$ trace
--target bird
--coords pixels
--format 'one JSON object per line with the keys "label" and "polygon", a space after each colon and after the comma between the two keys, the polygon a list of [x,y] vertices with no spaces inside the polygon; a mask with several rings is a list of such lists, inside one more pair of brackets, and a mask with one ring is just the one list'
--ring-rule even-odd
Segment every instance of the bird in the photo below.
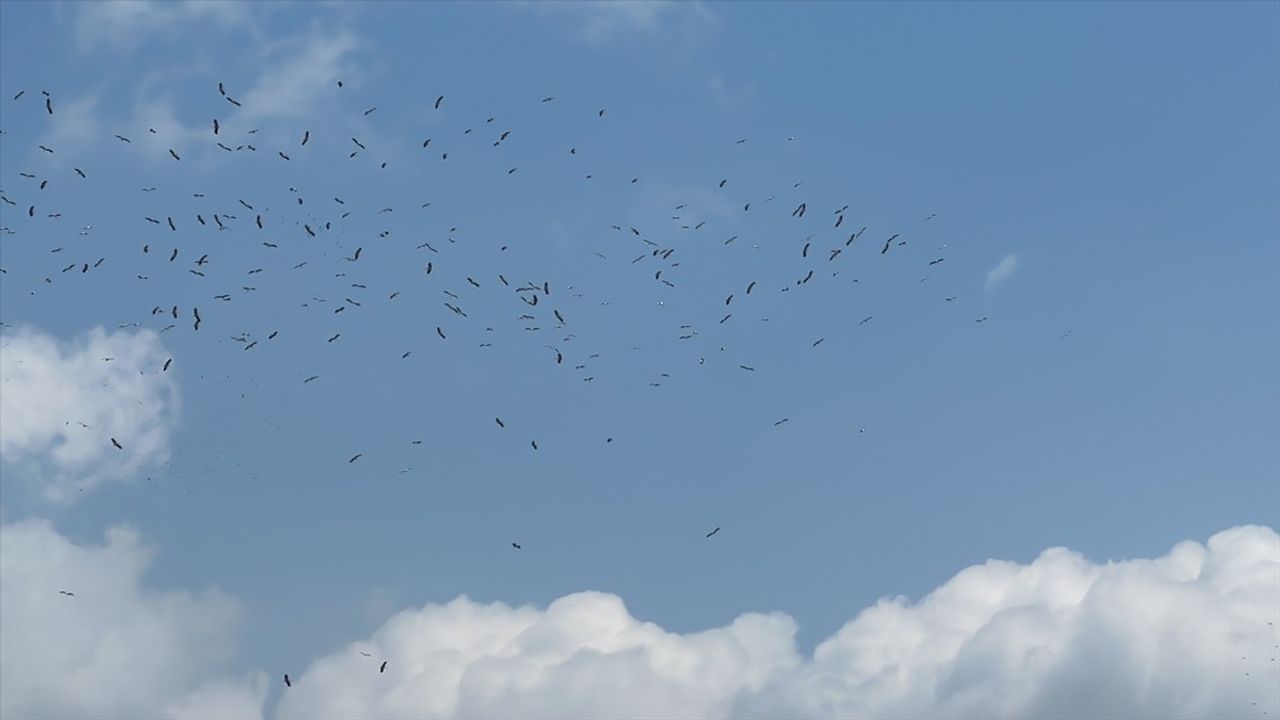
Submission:
{"label": "bird", "polygon": [[722,529],[719,527],[717,527],[705,535],[706,538],[709,538],[717,534]]}
{"label": "bird", "polygon": [[384,660],[381,664],[379,671],[381,673],[385,672],[386,666],[387,668],[388,662]]}
{"label": "bird", "polygon": [[167,150],[171,156],[176,160],[180,161],[181,160],[180,156],[172,149]]}
{"label": "bird", "polygon": [[68,597],[73,597],[75,596],[74,592],[69,591],[65,590],[59,590],[58,593]]}
{"label": "bird", "polygon": [[168,370],[173,360],[174,359],[171,358],[167,359],[163,366],[162,371],[163,372]]}
{"label": "bird", "polygon": [[309,130],[305,130],[300,145],[305,146],[309,139]]}
{"label": "bird", "polygon": [[445,98],[442,94],[436,100],[434,104],[434,109],[439,109],[441,105]]}
{"label": "bird", "polygon": [[123,450],[123,447],[114,437],[110,438],[112,444],[115,448],[119,450]]}
{"label": "bird", "polygon": [[362,457],[362,454],[356,454],[349,459],[348,463],[351,464],[353,463]]}
{"label": "bird", "polygon": [[522,547],[519,543],[512,542],[511,544],[513,548],[518,550],[522,549]]}
{"label": "bird", "polygon": [[286,687],[291,687],[291,682],[288,674],[286,673],[283,677],[284,685],[285,683]]}

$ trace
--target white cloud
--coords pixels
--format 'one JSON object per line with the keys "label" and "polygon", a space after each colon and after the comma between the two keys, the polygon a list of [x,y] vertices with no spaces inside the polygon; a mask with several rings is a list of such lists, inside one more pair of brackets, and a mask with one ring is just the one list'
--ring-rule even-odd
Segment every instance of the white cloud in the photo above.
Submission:
{"label": "white cloud", "polygon": [[1011,277],[1018,267],[1018,257],[1014,254],[1007,254],[987,273],[985,281],[985,289],[988,293],[992,291],[1010,277]]}
{"label": "white cloud", "polygon": [[[617,596],[584,592],[559,599],[544,611],[461,600],[400,613],[367,640],[316,662],[296,679],[277,710],[280,717],[1083,717],[1237,717],[1279,711],[1276,626],[1280,609],[1280,536],[1265,527],[1241,527],[1218,534],[1206,546],[1184,542],[1162,559],[1096,564],[1062,548],[1049,549],[1029,565],[995,560],[963,571],[918,603],[892,598],[867,609],[819,646],[811,660],[801,660],[794,644],[795,623],[785,615],[744,615],[725,627],[685,636],[632,618]],[[376,671],[381,660],[390,661],[385,675]]]}
{"label": "white cloud", "polygon": [[[103,546],[80,546],[57,533],[47,520],[30,520],[0,526],[0,712],[0,716],[18,718],[260,717],[266,679],[203,681],[219,672],[234,654],[231,636],[237,622],[237,606],[229,596],[216,591],[197,593],[152,591],[141,586],[142,577],[155,552],[141,544],[137,532],[121,526],[108,529]],[[61,596],[59,589],[75,593],[74,597]]]}
{"label": "white cloud", "polygon": [[[161,372],[168,355],[153,330],[105,332],[99,327],[70,345],[29,328],[0,334],[0,459],[42,487],[48,499],[55,501],[70,499],[81,488],[88,490],[104,482],[132,478],[139,470],[168,458],[169,434],[179,405],[176,371]],[[124,449],[114,448],[111,439],[118,440]]]}
{"label": "white cloud", "polygon": [[92,50],[107,47],[118,51],[132,49],[144,41],[169,32],[184,24],[198,25],[203,28],[211,24],[227,27],[248,23],[250,4],[219,0],[188,0],[184,2],[164,2],[149,0],[114,0],[81,4],[75,21],[77,42],[82,50]]}
{"label": "white cloud", "polygon": [[[1247,525],[1218,533],[1206,545],[1184,541],[1162,558],[1095,563],[1060,547],[1048,550],[1028,564],[994,561],[965,569],[918,602],[888,598],[863,611],[804,659],[795,646],[796,623],[784,614],[745,614],[723,627],[682,635],[634,618],[615,595],[593,592],[571,594],[543,609],[459,600],[402,611],[371,636],[302,669],[280,668],[246,679],[220,677],[231,651],[235,605],[221,593],[160,593],[141,587],[141,576],[153,555],[128,528],[110,529],[105,546],[77,546],[59,535],[43,520],[0,526],[0,715],[18,717],[256,717],[262,715],[267,686],[289,671],[294,687],[283,689],[275,717],[463,718],[500,717],[1114,718],[1237,718],[1279,714],[1280,535],[1268,528]],[[78,593],[74,599],[56,595],[64,587]]]}

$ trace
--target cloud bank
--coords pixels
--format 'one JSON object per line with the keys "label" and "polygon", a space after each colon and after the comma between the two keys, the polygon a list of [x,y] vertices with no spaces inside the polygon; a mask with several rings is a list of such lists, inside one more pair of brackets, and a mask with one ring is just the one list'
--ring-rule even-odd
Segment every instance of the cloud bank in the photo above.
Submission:
{"label": "cloud bank", "polygon": [[[794,643],[796,623],[784,614],[746,614],[724,627],[683,636],[631,617],[618,596],[582,592],[555,601],[545,611],[460,600],[401,612],[368,639],[316,662],[301,674],[278,708],[278,717],[521,717],[716,718],[720,717],[911,718],[1168,718],[1251,717],[1280,711],[1276,624],[1280,610],[1280,536],[1267,527],[1241,527],[1217,534],[1206,544],[1183,542],[1162,558],[1097,564],[1063,548],[1049,549],[1028,565],[995,560],[963,571],[916,604],[903,598],[887,599],[863,611],[818,647],[811,659],[802,659]],[[389,661],[385,675],[376,671],[382,660]]]}
{"label": "cloud bank", "polygon": [[[106,332],[98,327],[70,345],[38,331],[22,329],[0,335],[0,458],[23,479],[35,479],[50,500],[61,501],[106,482],[132,478],[142,469],[168,458],[169,435],[179,403],[175,371],[161,371],[169,356],[152,330]],[[123,449],[114,448],[112,438],[118,439]]]}
{"label": "cloud bank", "polygon": [[[795,646],[796,623],[785,614],[745,614],[723,627],[681,635],[633,617],[617,595],[587,591],[560,598],[544,609],[459,599],[398,612],[370,637],[300,668],[273,668],[246,679],[220,675],[232,653],[236,604],[221,592],[157,592],[141,585],[152,554],[127,527],[110,529],[102,546],[79,546],[59,536],[46,521],[24,521],[0,529],[0,713],[3,717],[590,718],[1252,718],[1279,714],[1280,535],[1268,527],[1242,526],[1216,534],[1205,544],[1184,541],[1163,557],[1097,564],[1063,548],[1048,549],[1028,565],[995,560],[965,569],[918,602],[888,598],[859,613],[806,658]],[[279,704],[266,706],[267,683],[278,684],[287,671],[294,686],[277,689]]]}

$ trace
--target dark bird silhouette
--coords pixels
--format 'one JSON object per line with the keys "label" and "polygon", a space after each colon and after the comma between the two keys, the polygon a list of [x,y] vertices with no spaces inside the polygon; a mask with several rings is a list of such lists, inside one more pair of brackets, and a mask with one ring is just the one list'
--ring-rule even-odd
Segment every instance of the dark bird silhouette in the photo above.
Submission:
{"label": "dark bird silhouette", "polygon": [[215,118],[212,123],[213,131],[214,135],[218,135],[220,130],[220,126],[219,121]]}
{"label": "dark bird silhouette", "polygon": [[354,462],[362,457],[362,454],[357,454],[353,456],[352,456],[348,462],[349,464],[354,463]]}
{"label": "dark bird silhouette", "polygon": [[436,100],[434,104],[434,109],[439,109],[444,99],[445,99],[443,95],[440,95]]}
{"label": "dark bird silhouette", "polygon": [[438,334],[441,339],[446,339],[446,336],[442,329],[438,326],[436,328],[437,335]]}
{"label": "dark bird silhouette", "polygon": [[51,98],[46,98],[46,109],[48,114],[51,115],[53,114],[53,108]]}
{"label": "dark bird silhouette", "polygon": [[388,662],[384,660],[381,664],[379,672],[381,673],[385,672],[386,666],[387,668]]}
{"label": "dark bird silhouette", "polygon": [[114,438],[110,438],[111,442],[114,447],[119,450],[123,450],[123,446]]}
{"label": "dark bird silhouette", "polygon": [[291,682],[288,674],[286,673],[283,677],[284,683],[287,687],[291,687]]}
{"label": "dark bird silhouette", "polygon": [[167,150],[171,156],[176,160],[180,161],[181,160],[180,156],[172,149]]}
{"label": "dark bird silhouette", "polygon": [[162,371],[163,372],[168,370],[172,362],[172,358],[168,358],[170,359],[167,359],[163,366]]}
{"label": "dark bird silhouette", "polygon": [[880,254],[885,254],[891,245],[894,239],[896,239],[900,234],[894,234],[886,240],[885,244]]}
{"label": "dark bird silhouette", "polygon": [[74,592],[72,592],[64,590],[58,590],[59,594],[70,597],[75,597],[75,596]]}
{"label": "dark bird silhouette", "polygon": [[512,542],[511,544],[513,548],[518,550],[522,549],[522,547],[519,543]]}
{"label": "dark bird silhouette", "polygon": [[720,527],[716,527],[715,529],[708,533],[707,533],[705,537],[709,538],[713,536],[719,532],[721,528]]}
{"label": "dark bird silhouette", "polygon": [[301,146],[305,146],[309,140],[309,130],[305,131],[304,130],[304,134],[300,144]]}

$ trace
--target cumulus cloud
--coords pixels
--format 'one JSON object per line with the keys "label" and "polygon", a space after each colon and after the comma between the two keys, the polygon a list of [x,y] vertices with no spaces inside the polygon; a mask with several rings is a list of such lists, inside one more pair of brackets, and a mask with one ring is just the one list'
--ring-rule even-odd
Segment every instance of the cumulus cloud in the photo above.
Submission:
{"label": "cumulus cloud", "polygon": [[[76,546],[39,520],[0,527],[0,686],[0,715],[18,717],[331,717],[882,718],[1241,718],[1279,715],[1280,534],[1259,526],[1233,527],[1201,543],[1185,541],[1160,558],[1096,563],[1063,548],[1048,549],[1028,565],[995,560],[965,569],[918,602],[892,597],[865,609],[805,658],[795,647],[796,622],[782,613],[742,615],[726,626],[683,635],[635,618],[615,595],[589,591],[562,597],[544,609],[458,599],[399,612],[369,637],[296,671],[273,713],[264,712],[267,675],[238,679],[217,675],[229,655],[235,604],[220,593],[159,593],[140,586],[151,553],[128,528],[111,528],[102,547]],[[62,587],[76,591],[75,599],[56,595]]]}
{"label": "cumulus cloud", "polygon": [[[21,476],[39,484],[51,501],[67,500],[81,488],[87,490],[108,481],[132,478],[143,468],[168,458],[169,436],[179,403],[175,374],[160,371],[169,357],[153,330],[107,332],[98,328],[70,344],[29,328],[0,334],[0,458]],[[111,445],[112,437],[122,443],[122,451]]]}
{"label": "cumulus cloud", "polygon": [[[316,662],[300,675],[278,708],[278,717],[914,717],[962,718],[969,717],[1240,717],[1279,712],[1276,625],[1280,609],[1280,536],[1266,527],[1241,527],[1215,535],[1207,544],[1181,543],[1163,558],[1097,564],[1062,548],[1049,549],[1028,565],[996,560],[964,570],[918,603],[889,598],[862,612],[818,647],[811,659],[801,659],[794,642],[796,624],[785,615],[743,615],[726,627],[683,636],[631,617],[618,596],[586,592],[562,598],[543,610],[459,600],[400,613],[368,639]],[[385,675],[375,671],[382,659],[389,662]]]}
{"label": "cumulus cloud", "polygon": [[[141,544],[138,533],[126,527],[109,528],[103,545],[84,546],[71,543],[43,519],[0,525],[0,638],[0,716],[14,718],[133,718],[260,717],[266,679],[210,680],[235,653],[230,638],[238,617],[236,603],[222,592],[156,592],[140,584],[155,551]],[[60,594],[63,589],[76,593],[72,598]]]}
{"label": "cumulus cloud", "polygon": [[1014,254],[1007,254],[986,274],[985,285],[986,292],[991,292],[1006,280],[1013,275],[1018,266],[1018,257]]}

